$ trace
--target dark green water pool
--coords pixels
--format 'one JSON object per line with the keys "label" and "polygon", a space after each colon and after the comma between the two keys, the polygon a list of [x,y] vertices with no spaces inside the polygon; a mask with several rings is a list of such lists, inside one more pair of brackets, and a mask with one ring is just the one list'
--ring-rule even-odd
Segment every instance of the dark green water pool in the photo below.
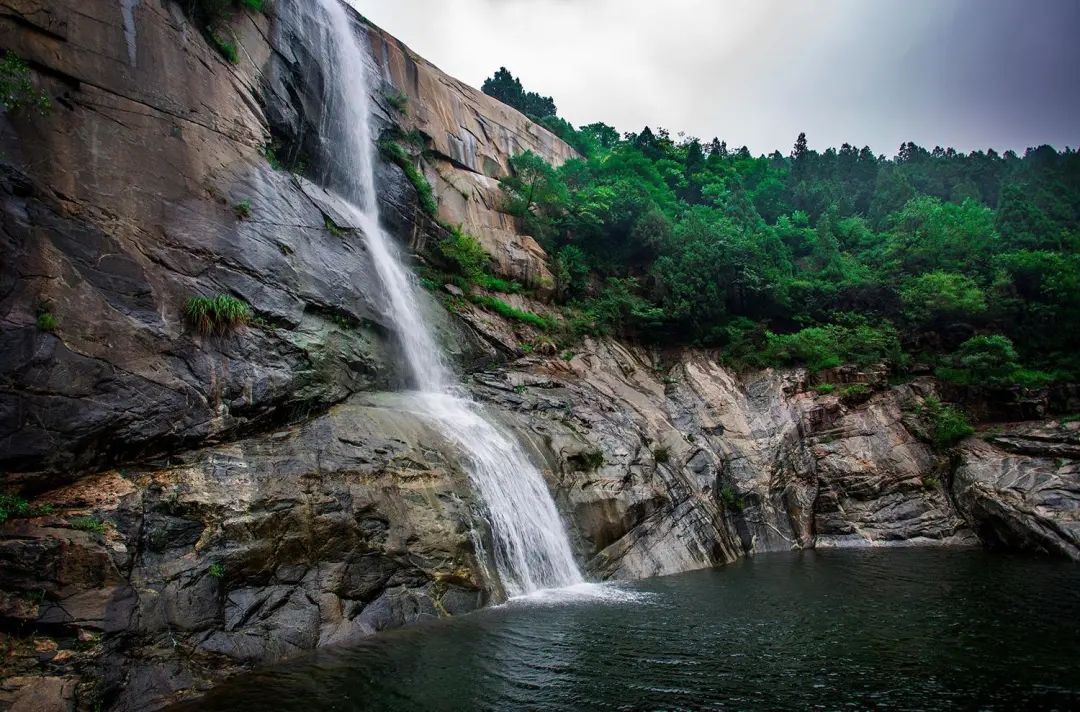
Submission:
{"label": "dark green water pool", "polygon": [[654,579],[623,588],[627,595],[623,601],[517,602],[455,620],[384,634],[352,649],[323,652],[311,658],[237,679],[196,704],[202,710],[503,710],[920,709],[1080,709],[1080,566],[1066,562],[986,554],[977,550],[911,550],[831,551],[759,556],[722,569]]}

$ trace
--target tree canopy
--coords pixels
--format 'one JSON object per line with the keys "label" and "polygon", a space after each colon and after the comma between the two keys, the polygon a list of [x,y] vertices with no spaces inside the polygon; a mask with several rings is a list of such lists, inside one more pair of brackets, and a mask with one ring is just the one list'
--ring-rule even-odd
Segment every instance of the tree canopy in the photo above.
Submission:
{"label": "tree canopy", "polygon": [[[975,374],[996,385],[1078,379],[1080,369],[1080,217],[1080,157],[1073,149],[1031,148],[1024,155],[902,144],[892,159],[850,144],[818,152],[801,133],[789,155],[753,156],[745,147],[733,150],[719,137],[706,141],[651,127],[623,134],[600,122],[576,128],[558,118],[547,124],[582,154],[556,169],[529,152],[512,159],[513,175],[504,180],[505,207],[552,254],[558,294],[583,328],[648,340],[718,346],[742,364],[801,363],[815,366],[880,358],[899,366],[916,361],[935,365],[944,375]],[[507,71],[488,81],[513,84],[512,95],[527,95]],[[998,371],[986,364],[1001,361]]]}

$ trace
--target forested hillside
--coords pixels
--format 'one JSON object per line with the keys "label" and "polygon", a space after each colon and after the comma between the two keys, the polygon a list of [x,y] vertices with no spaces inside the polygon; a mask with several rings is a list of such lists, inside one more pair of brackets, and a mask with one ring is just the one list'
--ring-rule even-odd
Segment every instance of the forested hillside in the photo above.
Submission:
{"label": "forested hillside", "polygon": [[553,113],[537,119],[575,147],[584,157],[554,169],[529,152],[514,158],[514,176],[503,180],[506,206],[554,257],[557,295],[577,331],[618,334],[646,341],[723,347],[731,364],[743,366],[799,364],[818,369],[849,362],[861,364],[887,360],[900,370],[925,363],[948,381],[989,385],[1037,385],[1080,376],[1080,158],[1075,150],[1040,146],[1021,155],[902,144],[893,158],[847,144],[818,153],[801,134],[789,155],[754,156],[746,149],[657,129],[623,134],[600,122],[576,128],[556,115],[553,100],[526,91],[504,68],[484,84],[484,91],[529,113],[538,106]]}

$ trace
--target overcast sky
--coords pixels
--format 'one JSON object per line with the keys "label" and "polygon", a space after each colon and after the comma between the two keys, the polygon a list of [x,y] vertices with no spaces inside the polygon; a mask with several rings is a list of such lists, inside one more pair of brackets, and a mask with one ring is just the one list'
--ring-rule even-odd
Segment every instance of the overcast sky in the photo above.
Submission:
{"label": "overcast sky", "polygon": [[1046,143],[1062,148],[1080,143],[1080,0],[350,0],[363,14],[449,74],[477,87],[502,64],[522,79],[526,89],[554,96],[560,115],[577,125],[601,120],[623,131],[662,126],[707,140],[717,135],[734,147],[747,144],[754,153],[789,152],[798,131],[807,131],[810,146],[821,149],[848,142],[892,156],[902,141],[912,140],[927,147],[1015,149]]}

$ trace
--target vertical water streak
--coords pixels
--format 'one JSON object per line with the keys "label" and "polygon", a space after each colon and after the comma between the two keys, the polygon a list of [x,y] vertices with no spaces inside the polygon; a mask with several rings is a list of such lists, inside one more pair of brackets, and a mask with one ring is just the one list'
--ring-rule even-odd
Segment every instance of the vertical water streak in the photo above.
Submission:
{"label": "vertical water streak", "polygon": [[375,137],[372,131],[370,70],[366,53],[340,0],[294,1],[290,4],[298,10],[306,50],[317,58],[323,79],[323,104],[320,138],[323,144],[323,186],[349,202],[354,222],[362,228],[375,269],[385,291],[388,322],[394,323],[416,393],[409,401],[419,414],[428,419],[462,452],[471,481],[482,501],[492,538],[491,552],[501,582],[509,597],[544,589],[570,586],[582,582],[560,517],[542,476],[517,441],[487,420],[476,403],[459,396],[456,381],[423,317],[417,284],[380,224],[375,179]]}

